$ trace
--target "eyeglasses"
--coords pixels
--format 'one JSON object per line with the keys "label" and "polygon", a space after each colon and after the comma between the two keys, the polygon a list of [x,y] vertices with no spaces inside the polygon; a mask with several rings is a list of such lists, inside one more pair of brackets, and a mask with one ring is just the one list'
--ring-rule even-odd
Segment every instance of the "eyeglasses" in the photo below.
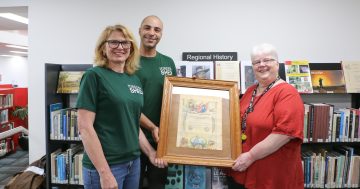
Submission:
{"label": "eyeglasses", "polygon": [[121,43],[121,47],[124,49],[129,49],[131,46],[131,41],[126,41],[110,40],[108,40],[104,42],[107,42],[110,48],[114,49],[118,48]]}
{"label": "eyeglasses", "polygon": [[273,59],[262,59],[264,60],[260,60],[252,62],[252,65],[255,66],[259,66],[261,62],[262,62],[267,65],[277,60]]}

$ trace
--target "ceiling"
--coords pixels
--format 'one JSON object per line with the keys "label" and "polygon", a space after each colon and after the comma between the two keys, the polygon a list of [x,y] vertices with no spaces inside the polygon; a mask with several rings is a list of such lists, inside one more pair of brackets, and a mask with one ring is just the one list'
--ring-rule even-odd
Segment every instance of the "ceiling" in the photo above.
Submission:
{"label": "ceiling", "polygon": [[[28,26],[29,25],[14,21],[4,18],[0,17],[0,31],[10,32],[11,33],[27,37],[28,35]],[[28,18],[28,7],[26,6],[18,6],[16,7],[0,7],[0,13],[11,13]],[[0,40],[0,55],[3,54],[17,55],[24,56],[24,55],[12,53],[9,51],[27,51],[20,49],[7,47],[4,45],[12,43],[10,42],[12,41],[7,41],[7,43],[4,43],[4,42]]]}

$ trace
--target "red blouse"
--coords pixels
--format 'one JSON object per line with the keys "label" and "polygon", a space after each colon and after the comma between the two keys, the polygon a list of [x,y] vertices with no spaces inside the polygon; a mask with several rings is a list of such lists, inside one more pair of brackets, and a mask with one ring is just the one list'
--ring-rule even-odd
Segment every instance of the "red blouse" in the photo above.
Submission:
{"label": "red blouse", "polygon": [[[239,183],[244,184],[247,189],[304,189],[304,180],[301,159],[301,146],[303,135],[304,108],[302,99],[296,89],[287,83],[280,83],[269,90],[263,97],[257,96],[254,100],[254,111],[248,114],[246,131],[247,139],[243,144],[242,151],[247,152],[258,143],[266,138],[269,134],[273,133],[287,135],[295,138],[273,153],[262,159],[256,161],[244,172],[231,171],[231,176]],[[242,117],[249,104],[252,94],[256,85],[249,87],[249,88],[240,100],[240,111]]]}

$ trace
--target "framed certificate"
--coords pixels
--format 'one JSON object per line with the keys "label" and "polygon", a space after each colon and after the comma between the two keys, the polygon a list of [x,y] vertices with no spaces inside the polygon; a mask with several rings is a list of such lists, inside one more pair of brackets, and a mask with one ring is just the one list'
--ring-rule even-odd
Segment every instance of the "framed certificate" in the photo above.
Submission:
{"label": "framed certificate", "polygon": [[208,80],[191,78],[173,77],[166,77],[164,82],[163,99],[160,126],[160,138],[157,151],[157,156],[166,160],[170,163],[200,165],[210,166],[231,167],[234,161],[241,152],[241,131],[239,109],[239,95],[237,82],[228,81]]}

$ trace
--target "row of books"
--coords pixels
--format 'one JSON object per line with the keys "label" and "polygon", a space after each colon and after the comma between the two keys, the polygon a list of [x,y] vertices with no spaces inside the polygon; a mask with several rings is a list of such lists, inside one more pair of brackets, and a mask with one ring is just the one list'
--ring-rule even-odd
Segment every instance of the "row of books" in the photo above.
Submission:
{"label": "row of books", "polygon": [[4,139],[0,140],[0,157],[5,156],[6,154],[15,150],[14,142],[12,138],[11,137]]}
{"label": "row of books", "polygon": [[[360,82],[359,80],[360,62],[323,63],[310,63],[307,61],[285,61],[284,63],[280,63],[279,73],[280,77],[296,88],[301,93],[360,93]],[[248,87],[257,82],[254,75],[251,61],[226,61],[204,62],[175,61],[177,71],[177,75],[181,77],[196,77],[204,79],[211,79],[237,81],[242,94],[244,93]]]}
{"label": "row of books", "polygon": [[0,109],[10,107],[14,106],[13,105],[13,94],[0,94]]}
{"label": "row of books", "polygon": [[63,108],[63,107],[62,103],[56,103],[50,105],[50,139],[53,140],[80,140],[80,137],[78,133],[77,120],[77,109],[73,108]]}
{"label": "row of books", "polygon": [[[317,103],[310,103],[308,104],[304,104],[305,108],[304,135],[304,142],[356,142],[360,141],[359,119],[360,110],[350,108],[340,109],[334,112],[334,106],[329,104]],[[69,109],[59,109],[51,112],[52,117],[50,133],[50,138],[56,140],[79,140],[76,123],[77,117],[75,109],[71,108]]]}
{"label": "row of books", "polygon": [[[14,143],[12,137],[8,137],[8,138],[1,140],[0,141],[0,158],[8,153],[13,151],[15,147],[14,148]],[[0,125],[0,133],[6,131],[7,131],[14,128],[14,122],[7,122],[7,123]]]}
{"label": "row of books", "polygon": [[[285,80],[292,85],[301,93],[360,93],[360,62],[350,61],[344,61],[340,63],[310,63],[305,60],[297,60],[293,61],[286,61],[280,64],[279,75]],[[248,87],[257,82],[254,75],[251,61],[226,61],[204,62],[176,61],[177,76],[182,77],[197,77],[203,79],[211,79],[237,81],[242,94],[244,93]],[[79,84],[84,71],[60,71],[57,86],[57,93],[77,93],[79,88]]]}
{"label": "row of books", "polygon": [[60,150],[62,149],[57,149],[56,151],[52,152],[50,156],[51,168],[51,182],[53,183],[66,184],[76,184],[83,185],[82,167],[83,149],[82,145],[75,145],[64,151]]}
{"label": "row of books", "polygon": [[[214,167],[195,166],[189,165],[181,165],[171,164],[168,168],[167,183],[166,181],[165,189],[177,189],[181,188],[190,189],[227,189],[228,187],[225,173],[221,169]],[[51,182],[61,184],[74,184],[83,185],[82,167],[83,149],[80,145],[74,145],[65,151],[61,151],[61,148],[51,153]]]}
{"label": "row of books", "polygon": [[0,126],[0,133],[6,131],[10,130],[14,128],[14,122],[8,122],[6,123],[5,123],[1,125]]}
{"label": "row of books", "polygon": [[1,110],[0,111],[0,124],[8,122],[9,121],[8,117],[9,119],[9,110],[7,109],[3,109]]}
{"label": "row of books", "polygon": [[354,148],[345,146],[329,151],[321,149],[317,152],[311,151],[307,151],[302,153],[304,176],[304,187],[309,188],[359,188],[360,184],[360,158],[359,154],[354,154]]}
{"label": "row of books", "polygon": [[360,131],[359,127],[360,119],[360,109],[348,108],[342,108],[334,111],[334,105],[322,103],[305,103],[304,106],[305,111],[304,116],[304,142],[360,142]]}
{"label": "row of books", "polygon": [[166,181],[165,189],[223,189],[227,189],[228,187],[225,173],[221,169],[214,167],[197,166],[189,165],[179,165],[171,164],[168,168],[167,183]]}

